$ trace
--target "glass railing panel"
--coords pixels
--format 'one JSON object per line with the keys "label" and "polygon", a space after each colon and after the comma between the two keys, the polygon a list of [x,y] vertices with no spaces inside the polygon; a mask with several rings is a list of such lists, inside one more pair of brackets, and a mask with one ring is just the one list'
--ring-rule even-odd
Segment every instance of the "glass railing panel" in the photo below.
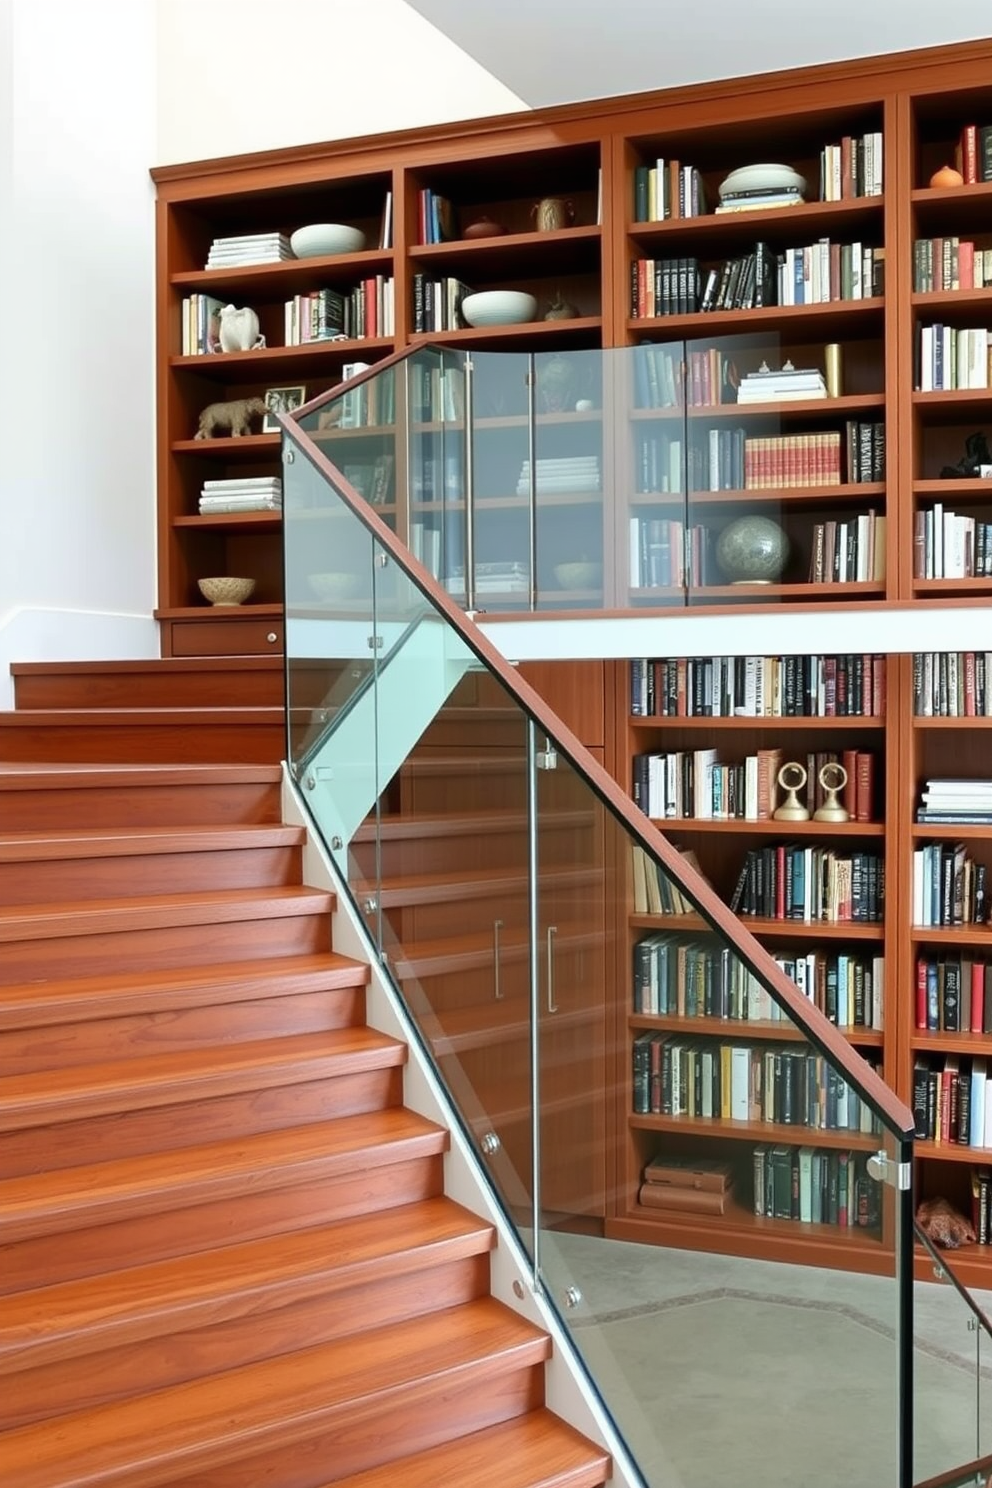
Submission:
{"label": "glass railing panel", "polygon": [[465,498],[468,517],[472,586],[469,608],[478,611],[527,611],[533,607],[535,572],[535,526],[528,479],[529,462],[533,453],[533,391],[531,383],[532,358],[526,353],[474,353],[468,361],[466,376],[472,419]]}
{"label": "glass railing panel", "polygon": [[[299,649],[349,663],[372,656],[343,706],[315,724],[294,763],[301,788],[417,1032],[530,1260],[535,1283],[558,1308],[584,1365],[651,1485],[713,1483],[717,1456],[765,1482],[798,1482],[812,1456],[830,1481],[908,1482],[909,1304],[909,1195],[896,1182],[908,1172],[910,1116],[709,890],[692,865],[672,850],[443,594],[423,585],[390,535],[325,469],[327,513],[341,520],[340,545],[366,573],[357,625],[349,613],[296,617],[287,628],[291,703]],[[290,517],[310,452],[298,446],[286,468],[288,574],[311,560],[290,557],[313,537]],[[852,1357],[873,1446],[851,1476],[850,1427]],[[712,1377],[719,1379],[721,1429],[714,1424]],[[767,1261],[740,1260],[758,1241]],[[665,1247],[639,1243],[664,1231]],[[784,1416],[804,1429],[781,1431]]]}
{"label": "glass railing panel", "polygon": [[948,1472],[958,1464],[968,1465],[992,1453],[992,1326],[978,1302],[960,1282],[955,1271],[956,1251],[940,1248],[918,1223],[915,1237],[928,1262],[931,1276],[939,1285],[917,1284],[914,1301],[914,1482],[921,1483]]}
{"label": "glass railing panel", "polygon": [[645,338],[627,353],[613,353],[612,393],[615,403],[614,428],[621,434],[616,443],[617,490],[626,519],[617,538],[618,603],[625,608],[680,607],[688,601],[687,498],[689,467],[683,365],[686,346],[680,341],[655,341]]}
{"label": "glass railing panel", "polygon": [[537,609],[592,610],[604,607],[606,569],[604,509],[609,495],[606,484],[612,479],[611,448],[607,446],[604,397],[615,362],[601,351],[563,351],[537,353],[533,358],[533,436],[529,462],[521,469],[518,490],[527,490],[534,512],[536,603]]}

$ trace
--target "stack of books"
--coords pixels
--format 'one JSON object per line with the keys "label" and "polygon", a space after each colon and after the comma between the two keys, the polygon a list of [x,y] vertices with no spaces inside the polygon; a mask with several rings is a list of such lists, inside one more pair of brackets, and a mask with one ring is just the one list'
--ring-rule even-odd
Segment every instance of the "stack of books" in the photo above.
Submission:
{"label": "stack of books", "polygon": [[258,511],[280,511],[282,507],[282,483],[280,477],[244,477],[238,478],[205,480],[199,499],[199,510],[201,515],[224,513]]}
{"label": "stack of books", "polygon": [[[537,459],[534,466],[534,479],[537,494],[596,492],[600,487],[600,474],[599,459],[597,455],[584,456]],[[531,468],[529,460],[525,459],[522,464],[516,490],[517,496],[525,496],[529,493]]]}
{"label": "stack of books", "polygon": [[[521,594],[529,592],[530,583],[528,567],[523,562],[508,560],[504,562],[482,562],[475,565],[475,592],[477,596],[497,594]],[[445,587],[452,593],[464,593],[466,585],[463,566],[456,566],[445,580]]]}
{"label": "stack of books", "polygon": [[992,822],[992,780],[930,779],[922,793],[917,819],[921,823],[980,824]]}
{"label": "stack of books", "polygon": [[733,1188],[733,1172],[729,1165],[715,1160],[659,1157],[646,1164],[638,1199],[642,1206],[686,1212],[724,1213]]}
{"label": "stack of books", "polygon": [[234,267],[291,260],[295,258],[287,236],[279,232],[263,233],[215,238],[211,244],[205,268]]}
{"label": "stack of books", "polygon": [[798,369],[787,363],[781,370],[771,370],[763,365],[758,371],[745,374],[741,379],[737,392],[737,403],[756,403],[827,398],[827,387],[823,372],[816,368]]}

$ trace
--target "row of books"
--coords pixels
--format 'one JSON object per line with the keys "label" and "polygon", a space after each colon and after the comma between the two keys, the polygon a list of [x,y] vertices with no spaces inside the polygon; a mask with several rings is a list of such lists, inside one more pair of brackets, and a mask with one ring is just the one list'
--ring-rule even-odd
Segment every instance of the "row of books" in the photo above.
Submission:
{"label": "row of books", "polygon": [[208,479],[204,481],[199,498],[199,511],[201,515],[255,511],[277,511],[282,509],[282,482],[280,477],[248,477]]}
{"label": "row of books", "polygon": [[962,129],[955,150],[955,160],[966,185],[992,181],[992,125],[966,124]]}
{"label": "row of books", "polygon": [[414,359],[413,365],[408,365],[408,380],[411,416],[416,422],[461,424],[465,417],[465,373],[461,366],[440,367],[431,362]]}
{"label": "row of books", "polygon": [[992,1148],[992,1094],[987,1064],[985,1057],[961,1058],[954,1053],[940,1057],[918,1056],[914,1062],[912,1102],[916,1138],[942,1144]]}
{"label": "row of books", "polygon": [[992,524],[966,514],[961,514],[945,509],[942,503],[935,503],[932,508],[917,511],[914,520],[914,577],[922,579],[966,577],[992,577]]}
{"label": "row of books", "polygon": [[[696,913],[695,906],[665,870],[639,845],[639,844],[631,843],[632,901],[635,914],[669,917],[686,917]],[[699,872],[698,862],[692,850],[682,850],[680,854],[695,872]]]}
{"label": "row of books", "polygon": [[450,200],[428,188],[422,188],[418,193],[418,243],[426,245],[437,244],[451,240],[457,235],[455,226],[453,206]]}
{"label": "row of books", "polygon": [[916,848],[913,854],[912,898],[913,925],[925,928],[987,923],[989,910],[986,866],[974,861],[963,844],[935,842]]}
{"label": "row of books", "polygon": [[750,252],[703,269],[696,257],[638,258],[631,263],[631,317],[650,318],[725,310],[761,308],[778,305],[791,306],[875,297],[884,294],[884,249],[856,242],[839,244],[825,237],[813,244],[793,247],[777,252],[764,242],[758,242]]}
{"label": "row of books", "polygon": [[921,293],[977,289],[992,286],[992,248],[981,248],[973,241],[950,236],[918,239],[914,242],[913,265],[913,287],[915,292]]}
{"label": "row of books", "polygon": [[[346,390],[337,401],[330,413],[336,420],[338,427],[362,427],[379,428],[394,425],[396,417],[396,376],[383,374],[367,380],[354,389]],[[342,365],[342,381],[348,381],[369,369],[370,363],[363,361],[353,361]]]}
{"label": "row of books", "polygon": [[659,1156],[646,1164],[637,1201],[645,1207],[683,1212],[725,1213],[734,1185],[735,1175],[730,1164],[710,1159],[685,1159]]}
{"label": "row of books", "polygon": [[777,303],[784,306],[799,306],[817,303],[857,300],[879,297],[884,294],[885,249],[857,242],[841,244],[822,237],[815,244],[788,249],[778,257],[776,268]]}
{"label": "row of books", "polygon": [[913,712],[918,717],[992,717],[992,652],[950,652],[914,652],[913,663]]}
{"label": "row of books", "polygon": [[754,1214],[759,1217],[831,1225],[841,1228],[877,1229],[880,1224],[879,1184],[867,1171],[868,1154],[861,1152],[816,1149],[812,1147],[757,1146],[754,1150]]}
{"label": "row of books", "polygon": [[877,1129],[877,1119],[871,1108],[824,1056],[804,1047],[719,1041],[716,1037],[688,1039],[662,1032],[644,1031],[635,1036],[632,1046],[632,1113],[799,1126],[812,1130],[836,1130],[869,1133]]}
{"label": "row of books", "polygon": [[827,387],[823,372],[816,368],[796,368],[788,361],[779,369],[769,369],[764,363],[758,370],[750,371],[741,377],[736,393],[736,401],[741,404],[767,403],[785,401],[803,401],[827,398]]}
{"label": "row of books", "polygon": [[390,503],[394,498],[393,481],[395,458],[392,452],[383,452],[371,460],[346,460],[340,466],[342,473],[359,496],[373,505],[380,506]]}
{"label": "row of books", "polygon": [[883,136],[881,131],[870,131],[858,136],[843,136],[839,143],[825,145],[820,155],[820,201],[834,201],[866,196],[880,196],[883,190]]}
{"label": "row of books", "polygon": [[[656,434],[638,433],[635,482],[638,493],[678,494],[684,490],[683,464],[684,444],[680,438],[666,433]],[[730,456],[730,442],[728,437],[727,446],[727,460]],[[743,441],[740,454],[743,460]],[[731,472],[728,464],[728,479]]]}
{"label": "row of books", "polygon": [[[689,491],[796,489],[883,481],[885,470],[885,433],[882,421],[846,420],[843,429],[813,433],[766,436],[750,436],[743,426],[706,429],[685,448],[685,479]],[[676,436],[641,432],[638,437],[637,481],[640,492],[678,493],[682,490],[683,443]],[[814,391],[803,391],[802,396],[823,396]]]}
{"label": "row of books", "polygon": [[846,855],[818,846],[803,846],[784,843],[748,849],[730,900],[730,910],[743,916],[807,923],[869,923],[882,921],[884,896],[884,859],[875,853],[855,850]]}
{"label": "row of books", "polygon": [[918,327],[916,343],[916,363],[914,383],[918,392],[987,388],[990,384],[990,332],[984,327],[961,328],[938,323]]}
{"label": "row of books", "polygon": [[469,286],[453,276],[446,276],[436,279],[419,272],[413,275],[413,332],[447,331],[463,328],[465,324],[460,314],[460,306],[463,298],[472,292]]}
{"label": "row of books", "polygon": [[679,519],[659,518],[636,515],[629,518],[629,554],[630,586],[634,589],[662,589],[700,587],[717,581],[714,554],[715,543],[711,530],[699,524],[689,527]]}
{"label": "row of books", "polygon": [[918,1029],[935,1032],[992,1032],[992,964],[964,955],[958,956],[919,955],[916,965],[915,1024]]}
{"label": "row of books", "polygon": [[[777,779],[784,757],[781,748],[761,748],[740,762],[729,764],[720,761],[717,748],[640,753],[632,758],[634,802],[653,819],[742,820],[771,820],[781,797]],[[868,751],[851,749],[840,754],[834,751],[809,752],[805,757],[806,785],[799,798],[811,814],[825,803],[826,795],[818,777],[825,764],[843,764],[847,779],[839,798],[851,820],[869,822],[875,819],[875,755]]]}
{"label": "row of books", "polygon": [[992,779],[962,778],[945,778],[928,779],[921,793],[921,802],[917,812],[917,821],[924,823],[980,823],[992,819]]}
{"label": "row of books", "polygon": [[196,293],[183,298],[181,306],[181,354],[185,356],[210,354],[220,352],[220,312],[226,302],[213,296],[201,293]]}
{"label": "row of books", "polygon": [[813,524],[808,579],[812,583],[883,581],[885,576],[887,518],[873,511],[854,515],[844,520],[831,519]]}
{"label": "row of books", "polygon": [[659,158],[649,165],[636,166],[634,172],[634,221],[654,221],[698,215],[705,210],[705,194],[701,192],[701,181],[698,170],[683,165],[677,160]]}
{"label": "row of books", "polygon": [[886,657],[874,654],[813,655],[799,656],[716,656],[692,658],[632,658],[630,665],[631,713],[636,716],[686,717],[880,717],[885,713]]}
{"label": "row of books", "polygon": [[[661,930],[637,941],[633,951],[633,1011],[640,1014],[746,1022],[790,1022],[789,1018],[731,948],[693,940]],[[838,1027],[882,1029],[884,1017],[884,957],[821,950],[776,955],[775,960],[801,993]]]}
{"label": "row of books", "polygon": [[[744,441],[744,489],[791,489],[839,485],[842,480],[842,440],[840,431],[826,431],[817,433],[748,437]],[[713,463],[711,459],[710,466],[711,480],[713,473]],[[849,465],[848,480],[852,478]]]}
{"label": "row of books", "polygon": [[326,288],[308,294],[296,295],[285,303],[284,312],[285,345],[292,346],[342,336],[352,339],[393,335],[395,331],[394,284],[393,277],[380,274],[368,277],[349,291],[341,292]]}

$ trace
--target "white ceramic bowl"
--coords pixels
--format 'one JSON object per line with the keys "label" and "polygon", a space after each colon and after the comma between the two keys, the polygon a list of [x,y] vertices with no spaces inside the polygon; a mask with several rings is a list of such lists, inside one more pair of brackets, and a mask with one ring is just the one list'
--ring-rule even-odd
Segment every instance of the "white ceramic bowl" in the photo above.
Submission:
{"label": "white ceramic bowl", "polygon": [[554,573],[558,583],[564,590],[598,588],[602,581],[603,566],[601,562],[584,560],[561,563],[555,566]]}
{"label": "white ceramic bowl", "polygon": [[461,315],[470,326],[476,327],[522,323],[534,319],[538,302],[533,295],[515,290],[492,290],[473,293],[465,297],[461,303]]}
{"label": "white ceramic bowl", "polygon": [[290,245],[297,258],[325,256],[361,251],[365,247],[366,237],[362,230],[343,224],[314,224],[299,228],[290,236]]}
{"label": "white ceramic bowl", "polygon": [[780,190],[795,190],[801,193],[806,189],[806,179],[792,168],[784,164],[770,163],[761,163],[739,168],[726,177],[718,189],[721,197],[729,193]]}
{"label": "white ceramic bowl", "polygon": [[355,597],[361,593],[362,581],[359,575],[347,572],[326,572],[309,574],[306,579],[314,594],[324,602]]}
{"label": "white ceramic bowl", "polygon": [[213,605],[237,605],[246,601],[255,589],[255,582],[254,578],[222,576],[201,578],[198,582],[198,586],[203,596]]}

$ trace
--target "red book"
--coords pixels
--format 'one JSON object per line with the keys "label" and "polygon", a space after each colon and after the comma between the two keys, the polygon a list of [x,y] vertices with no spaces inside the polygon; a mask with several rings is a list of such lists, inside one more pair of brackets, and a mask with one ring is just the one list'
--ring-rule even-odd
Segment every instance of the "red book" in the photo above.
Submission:
{"label": "red book", "polygon": [[965,125],[962,131],[960,144],[961,154],[961,169],[965,184],[976,184],[979,179],[977,164],[977,128],[975,124]]}
{"label": "red book", "polygon": [[886,660],[884,656],[874,658],[872,669],[872,715],[880,718],[884,716],[886,708]]}
{"label": "red book", "polygon": [[974,717],[976,713],[975,660],[975,653],[967,651],[964,655],[964,706],[965,716]]}
{"label": "red book", "polygon": [[859,816],[857,809],[857,789],[859,753],[853,749],[843,750],[841,763],[846,773],[847,778],[841,799],[850,819],[868,820],[869,818]]}
{"label": "red book", "polygon": [[639,1203],[646,1207],[684,1212],[724,1213],[730,1196],[729,1192],[715,1192],[698,1189],[677,1188],[661,1184],[646,1183],[641,1185],[639,1193]]}
{"label": "red book", "polygon": [[875,820],[874,783],[875,759],[873,754],[860,750],[856,756],[855,819],[860,822],[869,822]]}
{"label": "red book", "polygon": [[959,285],[962,290],[974,288],[974,261],[975,245],[973,241],[967,240],[961,240],[958,245]]}
{"label": "red book", "polygon": [[971,964],[971,1012],[970,1027],[972,1032],[983,1033],[984,992],[984,967],[982,963],[976,961]]}

